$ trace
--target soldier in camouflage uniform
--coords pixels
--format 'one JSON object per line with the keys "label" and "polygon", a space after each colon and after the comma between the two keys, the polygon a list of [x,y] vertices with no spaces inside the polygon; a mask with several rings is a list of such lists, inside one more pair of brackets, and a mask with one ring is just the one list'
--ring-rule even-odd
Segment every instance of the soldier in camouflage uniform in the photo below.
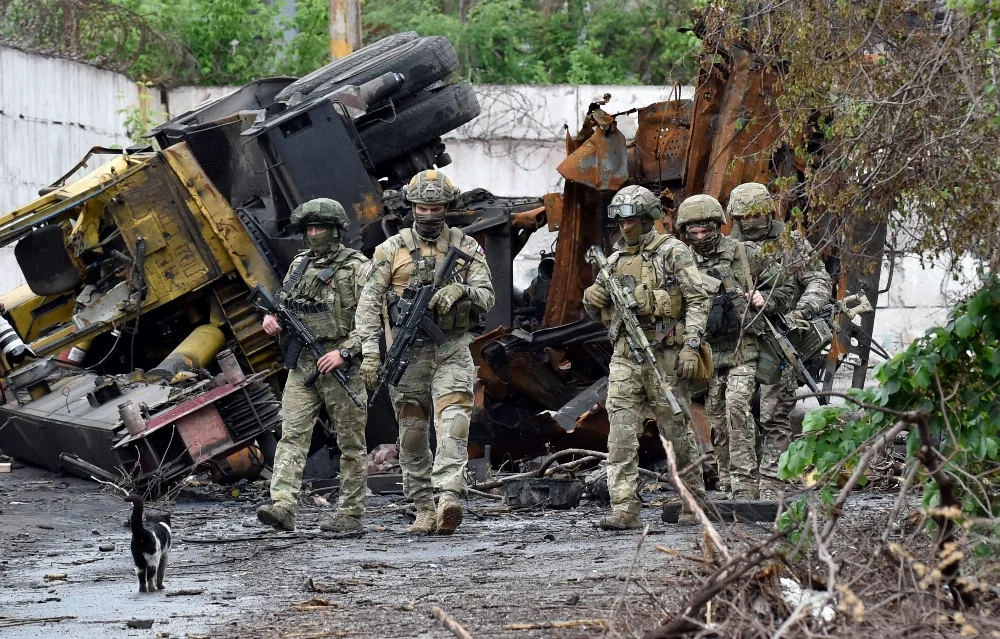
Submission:
{"label": "soldier in camouflage uniform", "polygon": [[705,408],[713,433],[721,481],[728,480],[731,499],[756,499],[758,494],[758,472],[755,448],[755,423],[749,408],[756,385],[755,378],[758,354],[757,337],[763,330],[760,313],[784,312],[791,296],[790,289],[764,258],[760,249],[751,242],[740,242],[722,234],[721,227],[725,222],[725,215],[719,201],[708,195],[695,195],[684,200],[678,210],[676,226],[687,238],[692,246],[699,272],[721,282],[716,290],[708,327],[708,341],[712,348],[715,373],[710,381]]}
{"label": "soldier in camouflage uniform", "polygon": [[[658,365],[681,405],[690,405],[690,383],[699,371],[699,350],[705,329],[710,299],[704,288],[690,250],[673,236],[657,234],[652,222],[661,215],[659,198],[642,186],[627,186],[614,195],[608,210],[609,217],[617,222],[622,235],[608,261],[614,277],[633,292],[638,304],[636,312],[656,356]],[[608,482],[613,513],[599,522],[600,528],[614,530],[640,528],[640,502],[636,496],[638,472],[638,442],[645,416],[652,411],[662,436],[674,444],[679,468],[684,468],[699,458],[699,452],[685,412],[674,415],[662,394],[648,362],[638,365],[631,359],[624,330],[613,324],[613,308],[602,278],[584,291],[584,308],[592,318],[603,320],[615,345],[610,366],[606,406],[610,423],[608,442]],[[697,498],[704,499],[705,488],[699,465],[685,480]],[[692,516],[685,508],[681,515],[686,523]]]}
{"label": "soldier in camouflage uniform", "polygon": [[[404,229],[375,248],[372,269],[358,305],[356,333],[364,354],[361,373],[370,389],[375,386],[380,366],[379,338],[385,327],[388,343],[392,343],[389,325],[396,302],[408,287],[412,292],[431,282],[449,247],[456,247],[474,259],[432,297],[430,304],[436,322],[449,340],[438,347],[428,336],[412,350],[409,364],[398,386],[389,390],[399,425],[399,449],[405,495],[415,503],[418,517],[408,532],[412,534],[452,533],[462,521],[463,511],[459,500],[466,494],[465,471],[468,459],[467,444],[474,400],[473,392],[475,369],[469,347],[473,336],[468,332],[494,304],[495,296],[483,250],[473,238],[445,224],[446,207],[457,198],[459,191],[441,171],[427,170],[417,174],[403,190],[404,197],[413,205],[414,227]],[[432,415],[436,430],[437,455],[431,455],[428,422]],[[436,510],[434,492],[440,493]]]}
{"label": "soldier in camouflage uniform", "polygon": [[[355,307],[369,269],[369,262],[363,254],[340,244],[340,234],[348,228],[348,218],[341,203],[321,197],[302,204],[292,212],[290,223],[301,229],[310,248],[298,254],[292,263],[279,296],[287,307],[297,313],[311,333],[322,343],[328,354],[318,359],[307,349],[303,349],[294,368],[289,371],[282,397],[282,435],[276,450],[271,483],[271,504],[263,506],[256,512],[260,521],[281,530],[293,530],[301,481],[315,423],[324,403],[336,433],[337,444],[341,452],[339,506],[337,515],[321,525],[322,530],[337,532],[360,530],[366,492],[367,450],[365,438],[367,415],[363,380],[357,375],[350,379],[350,388],[362,399],[363,407],[358,407],[332,376],[321,374],[312,388],[306,387],[304,381],[317,368],[322,374],[348,364],[361,354],[360,343],[349,337],[354,325]],[[278,335],[282,329],[273,314],[264,317],[263,329],[271,336]]]}
{"label": "soldier in camouflage uniform", "polygon": [[[760,246],[765,255],[773,255],[780,259],[782,271],[795,286],[791,315],[795,319],[811,319],[828,303],[832,293],[832,279],[807,239],[795,229],[784,238],[785,223],[774,219],[775,206],[766,186],[758,183],[745,183],[732,190],[727,210],[733,221],[732,238],[752,241]],[[782,483],[777,478],[778,458],[786,448],[791,438],[790,413],[795,404],[794,394],[799,386],[793,366],[784,365],[779,383],[760,386],[760,415],[761,453],[759,464],[761,479],[761,499],[775,499],[780,497]]]}

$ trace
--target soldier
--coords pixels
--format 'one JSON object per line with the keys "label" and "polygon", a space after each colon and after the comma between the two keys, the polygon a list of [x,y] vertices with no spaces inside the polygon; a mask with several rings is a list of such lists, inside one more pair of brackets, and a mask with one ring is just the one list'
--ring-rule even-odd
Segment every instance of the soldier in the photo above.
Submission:
{"label": "soldier", "polygon": [[[727,210],[733,221],[732,238],[750,240],[760,246],[764,254],[778,256],[783,270],[795,286],[791,315],[795,319],[811,319],[828,303],[832,293],[832,279],[807,239],[794,229],[786,239],[782,237],[785,227],[783,222],[773,219],[775,206],[766,186],[758,183],[745,183],[732,190]],[[759,496],[763,499],[780,499],[782,483],[777,477],[778,457],[786,449],[791,438],[790,413],[795,404],[794,394],[799,386],[793,366],[787,365],[782,368],[781,379],[777,384],[761,385],[760,404],[761,457],[759,463],[761,479]]]}
{"label": "soldier", "polygon": [[[699,351],[705,330],[710,298],[703,286],[691,252],[682,242],[670,235],[660,235],[653,227],[653,221],[661,216],[660,200],[649,190],[640,186],[626,186],[614,196],[608,209],[608,217],[617,222],[622,236],[608,261],[615,278],[632,291],[638,304],[636,311],[656,356],[658,365],[681,404],[690,405],[690,383],[697,374],[700,360]],[[624,332],[612,324],[611,299],[602,278],[584,291],[584,308],[592,318],[603,320],[615,345],[610,367],[606,407],[610,422],[608,442],[608,482],[613,513],[599,521],[600,527],[609,531],[640,528],[640,502],[636,496],[639,439],[645,417],[651,409],[663,437],[674,444],[679,468],[687,467],[700,456],[686,413],[674,415],[660,390],[648,361],[639,367],[631,358]],[[700,465],[686,478],[690,489],[700,499],[704,499],[704,484]],[[691,521],[692,516],[684,507],[683,522]]]}
{"label": "soldier", "polygon": [[[340,244],[340,234],[348,229],[348,219],[342,204],[330,199],[320,198],[303,203],[292,212],[290,224],[302,229],[309,248],[295,257],[278,294],[290,310],[295,311],[309,330],[326,348],[327,354],[318,359],[307,349],[303,349],[294,368],[290,370],[282,397],[282,436],[277,446],[271,483],[271,504],[262,506],[257,512],[259,521],[280,530],[294,530],[298,495],[314,426],[324,403],[336,433],[337,444],[341,452],[339,506],[337,515],[321,525],[323,531],[342,532],[360,530],[366,492],[367,452],[365,434],[367,416],[363,381],[357,376],[350,380],[350,388],[363,400],[360,408],[350,400],[344,389],[331,376],[320,375],[313,387],[306,387],[304,381],[315,369],[324,374],[349,363],[361,354],[360,344],[349,337],[354,325],[355,307],[369,269],[369,262],[363,254]],[[265,315],[262,328],[273,337],[283,330],[274,315]]]}
{"label": "soldier", "polygon": [[[404,229],[375,248],[372,269],[358,305],[356,332],[364,357],[360,372],[369,388],[374,388],[381,365],[378,340],[384,324],[390,325],[394,307],[406,288],[417,289],[432,282],[436,266],[441,264],[449,248],[454,246],[475,259],[456,278],[436,292],[430,302],[435,321],[449,340],[438,347],[429,337],[412,350],[409,364],[398,386],[389,390],[399,425],[400,459],[405,494],[417,507],[416,522],[408,529],[409,534],[453,533],[464,518],[460,499],[467,492],[464,474],[468,459],[467,444],[474,400],[473,390],[475,370],[469,346],[473,338],[468,332],[494,304],[495,296],[483,250],[473,238],[445,224],[446,207],[459,196],[459,191],[439,170],[427,170],[417,174],[403,190],[404,197],[413,205],[414,227]],[[437,438],[436,457],[430,451],[428,419],[433,415]],[[439,492],[439,502],[435,513],[434,492]]]}
{"label": "soldier", "polygon": [[676,226],[689,239],[700,273],[721,282],[713,299],[707,331],[708,341],[712,348],[715,373],[710,381],[705,408],[712,429],[719,466],[720,483],[728,482],[731,499],[756,499],[758,494],[757,466],[755,448],[755,424],[750,411],[750,402],[756,386],[755,378],[758,354],[756,336],[762,332],[761,313],[781,312],[786,309],[791,293],[768,265],[758,247],[750,242],[740,242],[722,234],[721,227],[726,221],[720,202],[708,195],[695,195],[684,200],[678,210]]}

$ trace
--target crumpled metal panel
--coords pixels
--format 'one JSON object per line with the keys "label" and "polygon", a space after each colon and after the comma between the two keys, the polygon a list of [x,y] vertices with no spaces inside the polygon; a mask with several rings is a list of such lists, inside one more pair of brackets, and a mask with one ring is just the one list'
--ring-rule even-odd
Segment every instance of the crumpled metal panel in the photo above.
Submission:
{"label": "crumpled metal panel", "polygon": [[652,182],[658,184],[683,179],[690,135],[692,100],[672,100],[653,104],[638,110],[638,127],[632,144],[629,148],[629,172],[633,180],[640,183]]}
{"label": "crumpled metal panel", "polygon": [[597,190],[616,190],[624,186],[629,177],[626,148],[626,139],[613,122],[606,128],[596,127],[592,135],[577,149],[560,163],[556,170],[569,181],[573,181]]}

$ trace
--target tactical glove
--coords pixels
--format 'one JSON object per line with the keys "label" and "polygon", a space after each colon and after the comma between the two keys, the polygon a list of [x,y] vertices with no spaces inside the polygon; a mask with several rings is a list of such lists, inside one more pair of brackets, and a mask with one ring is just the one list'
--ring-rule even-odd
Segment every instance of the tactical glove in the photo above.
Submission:
{"label": "tactical glove", "polygon": [[584,301],[599,309],[607,307],[611,301],[610,295],[604,287],[596,283],[588,287],[584,292]]}
{"label": "tactical glove", "polygon": [[699,351],[689,345],[685,345],[679,354],[678,359],[677,372],[679,378],[686,381],[690,381],[694,380],[697,374],[700,360]]}
{"label": "tactical glove", "polygon": [[376,354],[372,355],[365,355],[359,369],[359,373],[366,386],[369,390],[373,390],[376,386],[378,382],[378,377],[381,364],[379,355]]}
{"label": "tactical glove", "polygon": [[465,289],[461,284],[453,283],[445,286],[436,292],[432,297],[429,303],[429,307],[436,310],[439,315],[443,315],[449,312],[453,305],[465,296]]}

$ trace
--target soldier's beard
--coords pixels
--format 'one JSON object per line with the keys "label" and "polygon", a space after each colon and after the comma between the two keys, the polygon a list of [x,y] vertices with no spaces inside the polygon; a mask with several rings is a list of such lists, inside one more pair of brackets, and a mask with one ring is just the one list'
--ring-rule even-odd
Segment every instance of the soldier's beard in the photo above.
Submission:
{"label": "soldier's beard", "polygon": [[315,254],[323,254],[332,250],[339,245],[339,234],[332,228],[328,228],[319,233],[311,234],[306,234],[306,239],[311,251]]}
{"label": "soldier's beard", "polygon": [[690,243],[693,249],[701,255],[705,255],[712,252],[717,246],[721,238],[721,233],[717,227],[699,239],[694,238],[689,236]]}
{"label": "soldier's beard", "polygon": [[441,212],[414,214],[414,229],[423,239],[436,239],[441,233],[443,229],[445,220],[445,210],[439,211]]}
{"label": "soldier's beard", "polygon": [[740,219],[740,226],[744,237],[753,241],[758,241],[766,238],[770,228],[770,220],[767,218]]}

